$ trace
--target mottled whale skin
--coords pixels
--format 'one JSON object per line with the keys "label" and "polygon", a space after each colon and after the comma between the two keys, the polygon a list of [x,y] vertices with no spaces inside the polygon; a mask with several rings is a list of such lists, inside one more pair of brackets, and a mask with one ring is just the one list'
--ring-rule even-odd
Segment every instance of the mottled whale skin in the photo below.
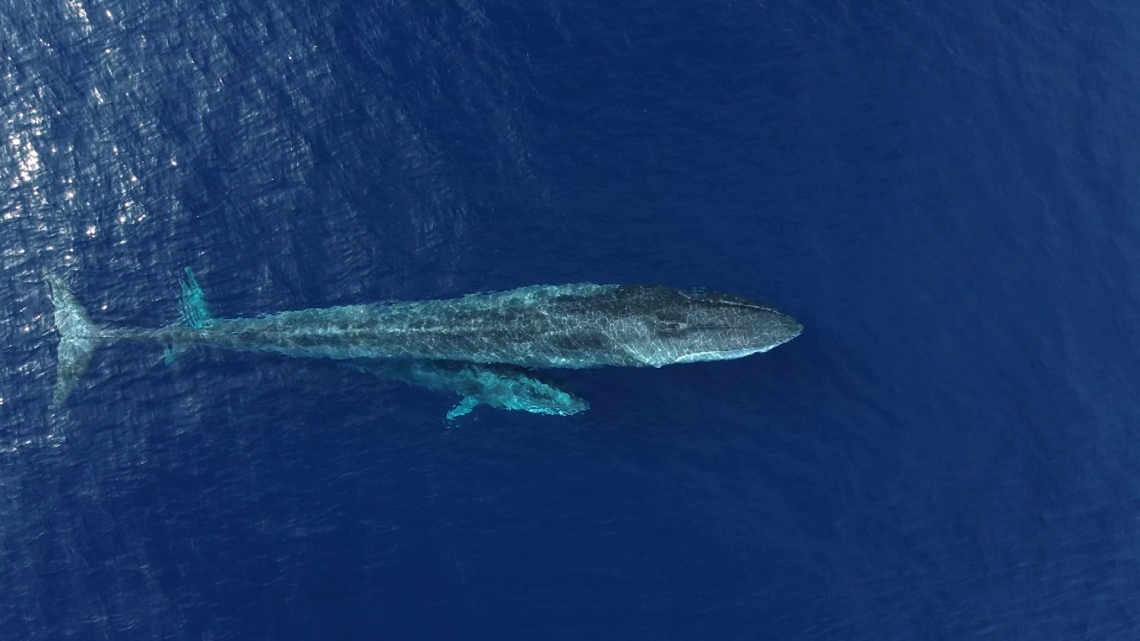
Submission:
{"label": "mottled whale skin", "polygon": [[799,322],[771,307],[733,295],[698,289],[677,289],[661,286],[578,284],[528,287],[502,292],[478,294],[452,299],[346,306],[283,312],[250,318],[212,319],[198,327],[175,325],[155,329],[111,328],[94,325],[60,279],[49,276],[57,328],[61,335],[56,405],[67,397],[98,346],[121,341],[141,341],[181,347],[203,346],[242,351],[271,352],[290,356],[344,360],[404,359],[514,365],[531,368],[588,368],[604,366],[659,367],[669,364],[732,359],[767,351],[798,336],[803,329]]}

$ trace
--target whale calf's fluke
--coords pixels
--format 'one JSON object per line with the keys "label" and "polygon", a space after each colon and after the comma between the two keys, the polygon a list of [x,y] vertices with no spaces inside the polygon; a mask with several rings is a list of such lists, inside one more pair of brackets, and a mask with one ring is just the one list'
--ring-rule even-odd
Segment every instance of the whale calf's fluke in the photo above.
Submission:
{"label": "whale calf's fluke", "polygon": [[66,400],[99,346],[121,341],[151,342],[176,348],[170,354],[196,346],[278,353],[290,356],[354,361],[401,360],[510,365],[527,368],[658,367],[670,364],[732,359],[767,351],[800,335],[803,325],[774,308],[733,295],[704,290],[646,286],[578,284],[530,287],[451,299],[307,309],[245,318],[218,319],[209,317],[191,272],[183,282],[182,323],[160,328],[105,328],[94,324],[60,279],[48,276],[60,339],[58,379],[53,401],[56,406]]}

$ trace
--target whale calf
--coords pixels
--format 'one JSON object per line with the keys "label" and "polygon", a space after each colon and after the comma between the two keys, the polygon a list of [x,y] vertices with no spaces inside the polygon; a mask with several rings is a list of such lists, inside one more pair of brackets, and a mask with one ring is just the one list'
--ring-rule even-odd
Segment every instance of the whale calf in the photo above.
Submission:
{"label": "whale calf", "polygon": [[60,278],[47,275],[59,337],[57,383],[52,404],[61,405],[74,388],[98,347],[122,341],[151,342],[176,348],[205,347],[341,360],[419,360],[511,365],[528,368],[659,367],[670,364],[732,359],[767,351],[800,335],[802,324],[770,306],[733,295],[701,289],[677,289],[656,285],[613,285],[579,284],[525,287],[508,291],[469,295],[460,298],[305,309],[244,318],[204,318],[178,324],[157,328],[115,328],[96,325]]}
{"label": "whale calf", "polygon": [[446,419],[452,420],[470,413],[477,405],[482,405],[505,410],[518,410],[539,414],[565,416],[576,414],[589,408],[588,402],[557,386],[554,382],[539,378],[534,372],[512,365],[490,365],[458,362],[377,360],[373,361],[350,361],[358,369],[384,379],[398,381],[437,391],[458,393],[462,398],[461,402],[446,414]]}

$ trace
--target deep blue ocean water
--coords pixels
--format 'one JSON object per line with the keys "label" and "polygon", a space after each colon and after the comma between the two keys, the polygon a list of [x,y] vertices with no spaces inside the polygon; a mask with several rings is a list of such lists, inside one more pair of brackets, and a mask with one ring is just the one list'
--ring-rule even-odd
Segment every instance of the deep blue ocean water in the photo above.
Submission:
{"label": "deep blue ocean water", "polygon": [[[455,2],[6,0],[0,15],[0,639],[1140,639],[1140,402],[1137,394],[1140,263],[1140,11],[1130,2],[793,2]],[[175,321],[181,267],[193,266],[217,314],[234,315],[582,281],[707,286],[770,302],[804,322],[804,335],[766,354],[723,363],[558,373],[559,379],[593,404],[587,413],[561,419],[481,408],[451,429],[443,417],[456,399],[319,362],[201,350],[166,368],[155,348],[123,345],[101,351],[65,411],[49,412],[57,340],[42,272],[62,273],[101,323],[151,326]]]}

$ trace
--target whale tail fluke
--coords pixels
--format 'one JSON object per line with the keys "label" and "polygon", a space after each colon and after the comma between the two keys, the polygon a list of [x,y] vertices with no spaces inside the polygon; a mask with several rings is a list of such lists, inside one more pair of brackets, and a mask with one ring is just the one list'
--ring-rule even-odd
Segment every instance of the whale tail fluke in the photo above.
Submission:
{"label": "whale tail fluke", "polygon": [[91,321],[86,311],[70,292],[64,282],[56,276],[48,274],[46,279],[50,287],[50,294],[53,305],[56,328],[60,335],[60,340],[57,352],[57,379],[51,408],[59,408],[70,395],[88,366],[96,349],[107,340],[100,329]]}

